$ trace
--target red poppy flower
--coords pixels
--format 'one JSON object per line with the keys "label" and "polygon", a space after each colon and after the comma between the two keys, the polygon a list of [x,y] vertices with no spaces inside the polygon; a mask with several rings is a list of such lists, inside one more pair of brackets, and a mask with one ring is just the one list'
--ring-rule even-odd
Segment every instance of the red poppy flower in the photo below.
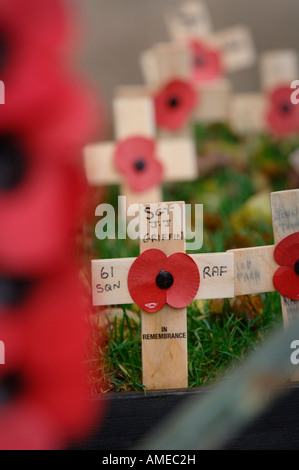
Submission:
{"label": "red poppy flower", "polygon": [[176,253],[168,257],[165,253],[157,249],[149,249],[139,256],[132,265],[128,277],[128,286],[130,294],[135,303],[147,312],[155,312],[161,309],[166,303],[175,308],[182,308],[186,306],[194,299],[199,287],[200,280],[200,276],[197,265],[192,258],[184,253]]}
{"label": "red poppy flower", "polygon": [[30,167],[30,162],[23,161],[21,155],[14,149],[12,161],[0,162],[1,171],[6,172],[7,178],[0,173],[0,205],[1,221],[0,242],[0,267],[10,273],[21,274],[36,274],[52,270],[68,262],[75,222],[78,215],[78,206],[82,196],[85,185],[85,181],[80,171],[69,168],[61,168],[47,163],[36,163]]}
{"label": "red poppy flower", "polygon": [[266,118],[270,131],[271,131],[277,134],[284,135],[291,134],[299,131],[299,106],[292,103],[291,98],[292,91],[290,86],[283,86],[273,90],[269,95],[269,110],[266,116]]}
{"label": "red poppy flower", "polygon": [[198,96],[191,85],[187,82],[180,80],[174,80],[167,84],[155,97],[155,103],[156,119],[158,126],[172,130],[178,130],[186,124],[191,114],[197,103]]}
{"label": "red poppy flower", "polygon": [[273,283],[276,290],[283,296],[293,300],[299,300],[299,232],[297,232],[288,236],[278,243],[274,251],[274,256],[275,260],[280,266],[275,273],[273,279]]}
{"label": "red poppy flower", "polygon": [[[86,431],[98,416],[97,410],[98,405],[90,401],[90,392],[87,380],[88,369],[84,360],[86,324],[83,314],[82,291],[76,278],[70,271],[36,283],[24,301],[1,309],[0,327],[1,335],[6,347],[6,364],[0,367],[0,449],[23,449],[59,447],[67,440],[82,437],[82,433]],[[20,340],[20,345],[15,349],[16,340]]]}
{"label": "red poppy flower", "polygon": [[191,41],[189,45],[192,55],[193,59],[193,63],[192,74],[191,78],[194,83],[199,83],[213,80],[222,77],[224,72],[220,53],[215,49],[213,49],[198,41]]}
{"label": "red poppy flower", "polygon": [[124,174],[130,187],[135,191],[140,192],[145,191],[161,183],[163,176],[163,168],[161,163],[156,159],[155,150],[156,152],[155,143],[152,139],[137,136],[126,139],[118,143],[114,156],[114,162],[117,169],[120,173]]}
{"label": "red poppy flower", "polygon": [[12,61],[17,61],[25,50],[29,50],[33,48],[42,52],[49,51],[54,52],[59,47],[64,45],[70,32],[70,27],[69,16],[66,15],[65,5],[59,0],[19,0],[1,0],[0,7],[0,40],[1,64],[3,63],[3,59],[7,59],[7,65]]}

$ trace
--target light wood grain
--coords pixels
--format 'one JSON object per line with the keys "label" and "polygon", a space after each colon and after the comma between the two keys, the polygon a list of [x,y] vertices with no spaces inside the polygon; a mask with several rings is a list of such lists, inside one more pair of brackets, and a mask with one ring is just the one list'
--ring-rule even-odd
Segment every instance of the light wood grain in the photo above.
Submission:
{"label": "light wood grain", "polygon": [[187,45],[174,42],[157,43],[149,50],[144,52],[141,56],[140,61],[144,79],[146,83],[151,89],[158,90],[167,83],[175,79],[189,80],[192,66],[192,53]]}
{"label": "light wood grain", "polygon": [[[167,305],[154,314],[142,311],[142,348],[143,382],[148,389],[162,389],[183,388],[188,386],[187,347],[187,331],[186,308],[176,309]],[[179,252],[185,252],[185,217],[184,202],[166,203],[162,205],[148,204],[140,206],[140,252],[142,253],[146,250],[155,248],[163,251],[168,255]],[[149,339],[148,335],[159,334],[163,331],[169,333],[180,333],[183,338]],[[150,210],[154,215],[150,222],[147,218],[146,210]],[[163,239],[163,234],[172,236],[171,240]],[[171,207],[175,207],[174,212],[167,210]],[[158,222],[155,228],[153,222]]]}
{"label": "light wood grain", "polygon": [[266,97],[259,93],[242,93],[240,94],[235,94],[231,97],[230,108],[230,116],[229,121],[232,128],[235,131],[242,134],[248,134],[261,132],[265,130],[266,102]]}
{"label": "light wood grain", "polygon": [[86,177],[90,185],[94,185],[98,186],[102,185],[119,184],[122,180],[122,176],[115,169],[113,161],[113,157],[115,150],[115,144],[111,142],[103,143],[88,145],[84,150],[84,160]]}
{"label": "light wood grain", "polygon": [[244,25],[238,25],[224,29],[215,33],[209,37],[209,43],[220,50],[225,70],[230,73],[249,68],[255,64],[257,57],[255,45],[250,29]]}
{"label": "light wood grain", "polygon": [[234,257],[232,253],[213,253],[209,254],[200,254],[190,255],[191,257],[196,263],[198,267],[200,275],[200,285],[195,298],[201,299],[229,298],[234,296]]}
{"label": "light wood grain", "polygon": [[228,252],[234,254],[235,288],[235,295],[240,295],[255,294],[274,291],[273,280],[273,275],[277,268],[278,267],[273,256],[274,250],[274,246],[264,246],[260,247],[246,248],[241,249],[229,250]]}
{"label": "light wood grain", "polygon": [[198,95],[198,104],[194,112],[194,118],[196,121],[209,124],[209,123],[222,122],[228,121],[229,115],[232,87],[230,81],[226,79],[222,79],[204,83],[197,87]]}
{"label": "light wood grain", "polygon": [[140,135],[147,137],[154,137],[156,129],[155,126],[155,119],[153,102],[151,97],[133,97],[115,98],[113,102],[115,130],[115,136],[117,140],[120,140],[129,137]]}
{"label": "light wood grain", "polygon": [[162,139],[157,141],[157,152],[158,158],[164,166],[164,181],[169,182],[186,181],[195,180],[198,176],[198,171],[196,150],[194,142],[191,138],[177,138],[173,137],[173,138]]}
{"label": "light wood grain", "polygon": [[204,2],[200,1],[193,1],[186,1],[177,7],[171,7],[165,10],[165,20],[170,38],[173,40],[185,40],[197,38],[201,38],[212,31],[212,23],[208,8]]}
{"label": "light wood grain", "polygon": [[298,65],[298,56],[296,50],[288,49],[282,49],[280,50],[276,50],[265,52],[261,55],[260,62],[260,72],[262,88],[268,90],[282,85],[289,86],[293,79],[297,79],[299,74]]}

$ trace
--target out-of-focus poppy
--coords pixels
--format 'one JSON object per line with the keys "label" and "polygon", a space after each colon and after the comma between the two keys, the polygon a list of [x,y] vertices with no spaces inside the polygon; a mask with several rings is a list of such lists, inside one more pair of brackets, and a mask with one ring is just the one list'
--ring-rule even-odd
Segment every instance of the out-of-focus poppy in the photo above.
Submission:
{"label": "out-of-focus poppy", "polygon": [[219,51],[210,47],[199,41],[192,41],[188,44],[192,53],[193,61],[192,76],[191,78],[194,84],[199,84],[203,82],[214,80],[222,77],[224,73],[223,64],[222,65],[221,55]]}
{"label": "out-of-focus poppy", "polygon": [[155,97],[155,103],[156,119],[158,126],[172,130],[177,130],[184,126],[188,121],[198,101],[198,95],[190,83],[180,80],[173,80],[167,84],[159,91]]}
{"label": "out-of-focus poppy", "polygon": [[283,86],[276,88],[270,92],[268,97],[269,107],[266,117],[267,124],[269,129],[272,133],[284,136],[285,135],[297,133],[299,132],[299,106],[292,103],[291,98],[292,91],[290,86]]}
{"label": "out-of-focus poppy", "polygon": [[[89,399],[89,389],[87,381],[88,368],[84,360],[84,352],[86,336],[86,323],[83,313],[82,290],[70,267],[68,272],[62,271],[59,276],[50,277],[32,285],[32,291],[24,302],[0,309],[1,336],[6,346],[6,365],[0,369],[0,410],[1,448],[33,448],[40,434],[45,437],[48,432],[49,441],[45,444],[47,449],[53,439],[60,445],[66,440],[80,437],[90,424],[95,407]],[[26,423],[22,423],[23,415],[33,416]],[[14,348],[17,341],[22,347]],[[57,434],[54,439],[53,430]],[[38,414],[40,419],[36,421]]]}
{"label": "out-of-focus poppy", "polygon": [[163,168],[161,163],[157,160],[155,152],[156,152],[155,143],[152,139],[139,136],[136,136],[120,141],[117,145],[114,156],[114,162],[118,171],[124,175],[130,187],[134,190],[140,192],[145,191],[161,183],[163,176]]}

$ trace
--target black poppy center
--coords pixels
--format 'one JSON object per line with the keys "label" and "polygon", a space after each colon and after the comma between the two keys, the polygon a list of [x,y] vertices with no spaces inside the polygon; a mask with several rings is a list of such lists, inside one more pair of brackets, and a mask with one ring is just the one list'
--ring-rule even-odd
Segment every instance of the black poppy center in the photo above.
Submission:
{"label": "black poppy center", "polygon": [[180,100],[176,97],[174,96],[170,98],[168,102],[170,107],[173,108],[175,108],[179,106],[180,102]]}
{"label": "black poppy center", "polygon": [[0,305],[7,307],[12,307],[22,302],[28,293],[32,284],[31,281],[23,279],[15,279],[5,278],[0,276]]}
{"label": "black poppy center", "polygon": [[194,61],[194,65],[198,67],[200,67],[204,66],[206,62],[205,58],[201,55],[197,55],[196,57],[195,55]]}
{"label": "black poppy center", "polygon": [[25,156],[23,150],[16,139],[12,136],[2,135],[0,138],[0,191],[6,191],[12,189],[20,183],[24,175],[25,171]]}
{"label": "black poppy center", "polygon": [[144,170],[146,166],[146,162],[141,158],[138,158],[134,164],[136,170],[138,171],[142,171]]}
{"label": "black poppy center", "polygon": [[299,275],[299,260],[297,260],[294,266],[294,270],[297,275]]}
{"label": "black poppy center", "polygon": [[161,289],[165,290],[170,288],[173,284],[174,280],[172,274],[166,271],[162,270],[161,270],[157,276],[156,279],[156,285]]}
{"label": "black poppy center", "polygon": [[0,33],[0,71],[2,71],[5,65],[7,58],[8,54],[8,50],[7,43],[6,39],[4,35]]}
{"label": "black poppy center", "polygon": [[22,379],[20,374],[17,372],[9,373],[5,375],[0,378],[0,406],[5,405],[9,402],[13,401],[20,393],[23,387]]}
{"label": "black poppy center", "polygon": [[292,109],[291,104],[292,103],[284,102],[282,104],[281,102],[280,108],[283,113],[286,114],[290,113]]}

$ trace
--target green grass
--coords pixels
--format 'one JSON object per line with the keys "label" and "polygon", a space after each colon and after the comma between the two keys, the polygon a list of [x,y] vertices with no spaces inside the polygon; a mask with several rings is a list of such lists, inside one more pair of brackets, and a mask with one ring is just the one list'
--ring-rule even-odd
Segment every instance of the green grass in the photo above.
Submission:
{"label": "green grass", "polygon": [[[189,387],[196,387],[213,383],[218,376],[229,371],[244,358],[249,351],[255,349],[260,341],[271,331],[273,327],[281,322],[280,303],[280,296],[276,293],[269,293],[262,296],[256,296],[263,306],[260,313],[251,303],[250,295],[243,299],[246,307],[250,307],[250,317],[242,304],[238,310],[233,311],[228,300],[224,300],[221,314],[212,314],[209,301],[203,302],[200,307],[195,300],[187,309]],[[105,356],[105,374],[107,383],[106,390],[121,391],[135,390],[139,391],[144,390],[142,383],[141,356],[141,321],[128,317],[125,306],[122,320],[114,320],[107,330],[107,340],[104,352]]]}
{"label": "green grass", "polygon": [[[201,252],[220,252],[232,248],[263,245],[273,243],[273,234],[269,207],[265,209],[263,199],[251,211],[247,205],[253,196],[261,191],[268,193],[273,190],[289,189],[288,185],[290,169],[288,159],[289,153],[299,145],[298,140],[278,141],[264,135],[246,141],[235,135],[224,125],[206,127],[202,126],[195,126],[195,140],[199,154],[209,159],[209,153],[216,151],[233,155],[233,162],[229,167],[216,170],[211,174],[191,183],[171,184],[164,185],[164,201],[182,200],[190,204],[200,203],[204,204],[204,242]],[[272,331],[273,327],[282,322],[279,294],[275,292],[252,297],[248,296],[239,298],[214,301],[194,301],[187,309],[189,387],[193,387],[212,384],[216,378],[232,369]],[[124,314],[120,320],[116,320],[107,327],[104,347],[95,349],[93,360],[104,370],[105,384],[95,375],[92,379],[96,389],[119,391],[143,390],[141,366],[141,334],[140,315],[136,306],[123,306]],[[107,240],[100,241],[94,238],[94,246],[99,258],[138,257],[139,243],[128,240]],[[113,187],[109,190],[108,201],[117,207],[118,187]],[[137,317],[131,318],[129,314],[132,307]]]}

